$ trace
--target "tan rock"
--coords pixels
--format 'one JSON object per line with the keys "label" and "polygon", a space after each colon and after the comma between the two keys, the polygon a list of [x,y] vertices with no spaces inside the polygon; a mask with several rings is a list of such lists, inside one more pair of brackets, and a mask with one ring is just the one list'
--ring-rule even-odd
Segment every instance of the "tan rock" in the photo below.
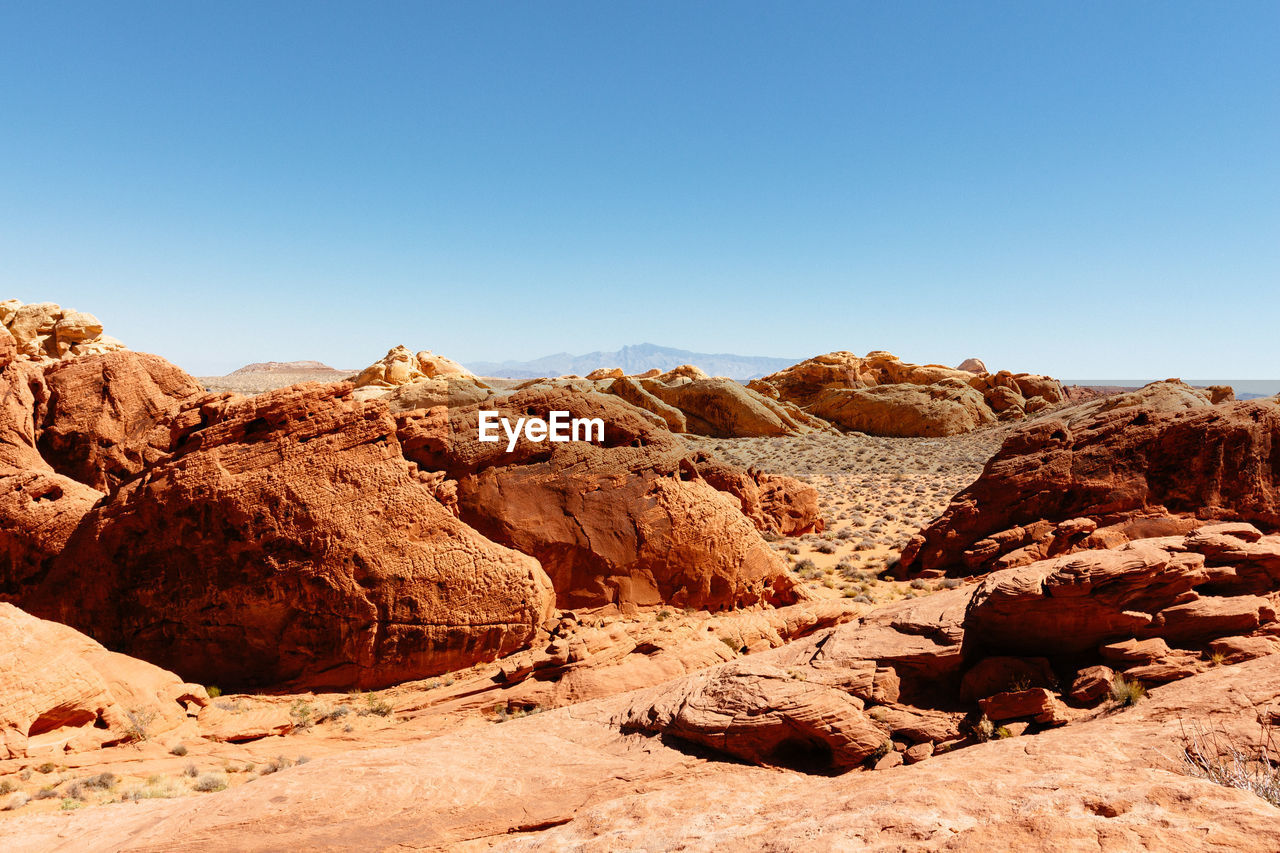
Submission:
{"label": "tan rock", "polygon": [[989,373],[983,361],[977,358],[968,358],[957,367],[958,370],[979,374]]}

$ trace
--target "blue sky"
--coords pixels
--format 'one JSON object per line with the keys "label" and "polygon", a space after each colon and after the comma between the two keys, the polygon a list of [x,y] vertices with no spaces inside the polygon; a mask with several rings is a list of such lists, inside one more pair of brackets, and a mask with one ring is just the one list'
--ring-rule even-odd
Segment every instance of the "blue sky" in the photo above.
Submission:
{"label": "blue sky", "polygon": [[952,363],[976,354],[993,366],[1073,377],[1276,377],[1280,372],[1280,5],[1273,2],[684,3],[47,3],[0,6],[0,297],[54,301],[99,314],[112,334],[196,372],[223,372],[252,360],[319,358],[345,368],[367,364],[398,342],[473,361],[608,349],[644,341],[692,349],[801,358],[835,349],[889,349],[910,360]]}

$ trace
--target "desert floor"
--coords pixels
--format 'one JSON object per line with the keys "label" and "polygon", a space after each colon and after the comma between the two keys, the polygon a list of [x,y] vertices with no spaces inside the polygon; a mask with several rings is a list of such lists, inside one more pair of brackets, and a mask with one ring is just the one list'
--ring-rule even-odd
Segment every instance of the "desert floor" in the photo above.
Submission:
{"label": "desert floor", "polygon": [[[107,750],[0,761],[0,796],[22,791],[30,801],[10,814],[69,811],[110,802],[198,795],[241,785],[294,764],[325,755],[414,741],[463,727],[498,725],[510,718],[497,665],[491,664],[374,693],[228,695],[217,698],[214,705],[237,718],[241,729],[260,719],[264,728],[284,718],[297,727],[287,735],[272,735],[237,744],[173,735]],[[851,615],[882,603],[957,586],[960,580],[914,580],[911,584],[881,578],[909,537],[943,510],[950,498],[974,480],[1009,430],[1001,426],[958,437],[894,439],[857,435],[814,435],[790,438],[720,439],[686,436],[689,444],[738,464],[801,478],[818,488],[827,528],[823,533],[776,539],[773,543],[817,598],[847,603]],[[751,614],[710,614],[663,607],[626,615],[610,609],[575,614],[579,621],[594,628],[619,629],[633,636],[654,630],[683,635],[727,639],[735,635],[735,621]],[[277,377],[254,375],[247,382],[279,382]]]}

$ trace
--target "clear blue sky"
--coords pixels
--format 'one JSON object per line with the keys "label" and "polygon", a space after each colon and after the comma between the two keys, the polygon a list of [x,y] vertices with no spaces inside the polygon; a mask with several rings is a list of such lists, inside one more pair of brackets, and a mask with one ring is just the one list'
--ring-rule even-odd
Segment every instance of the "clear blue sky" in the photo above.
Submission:
{"label": "clear blue sky", "polygon": [[1280,372],[1280,9],[1277,2],[598,2],[25,3],[0,6],[0,297],[55,301],[98,314],[114,335],[199,373],[224,371],[253,360],[319,358],[345,368],[365,365],[399,342],[467,361],[610,349],[646,341],[698,350],[801,357],[836,349],[890,349],[911,360],[953,363],[976,354],[992,365],[1072,377],[1276,377]]}

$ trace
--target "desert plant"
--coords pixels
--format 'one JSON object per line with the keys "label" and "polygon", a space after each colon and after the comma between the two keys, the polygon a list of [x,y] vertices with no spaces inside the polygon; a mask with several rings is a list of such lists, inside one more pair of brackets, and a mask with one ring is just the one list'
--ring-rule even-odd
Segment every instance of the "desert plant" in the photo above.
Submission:
{"label": "desert plant", "polygon": [[366,696],[366,700],[365,707],[361,708],[357,713],[361,716],[375,715],[382,717],[388,717],[393,711],[393,706],[384,698],[376,694],[371,693]]}
{"label": "desert plant", "polygon": [[209,685],[206,689],[206,693],[212,700],[222,696],[222,691],[217,685]]}
{"label": "desert plant", "polygon": [[306,701],[300,698],[294,701],[290,709],[289,714],[294,723],[295,728],[300,729],[307,729],[313,724],[313,710],[310,704]]}
{"label": "desert plant", "polygon": [[1121,674],[1116,674],[1112,681],[1110,688],[1110,699],[1121,707],[1130,707],[1139,703],[1146,696],[1146,690],[1141,682],[1134,680],[1128,680]]}
{"label": "desert plant", "polygon": [[144,742],[150,738],[150,729],[156,718],[156,713],[153,709],[138,707],[126,711],[126,731],[131,741],[136,742]]}
{"label": "desert plant", "polygon": [[823,554],[834,554],[838,547],[831,541],[823,541],[815,546],[814,550]]}
{"label": "desert plant", "polygon": [[6,795],[11,793],[16,789],[12,782],[7,779],[4,780],[0,780],[0,796]]}
{"label": "desert plant", "polygon": [[188,777],[193,778],[197,777],[199,775],[199,771],[197,767],[194,763],[188,763],[184,769],[183,773]]}
{"label": "desert plant", "polygon": [[657,614],[655,618],[659,622],[667,620],[672,615],[670,610],[662,609]]}
{"label": "desert plant", "polygon": [[108,772],[104,772],[90,777],[82,781],[83,786],[91,790],[108,790],[114,787],[118,783],[118,778],[112,773]]}
{"label": "desert plant", "polygon": [[989,741],[995,736],[996,729],[992,721],[984,714],[974,722],[970,728],[971,733],[975,741],[982,743]]}
{"label": "desert plant", "polygon": [[1222,652],[1216,651],[1210,654],[1209,659],[1210,664],[1214,666],[1219,666],[1225,664],[1226,660],[1226,655]]}
{"label": "desert plant", "polygon": [[82,800],[85,798],[85,792],[83,784],[78,781],[73,781],[64,787],[63,792],[64,799],[69,798],[69,799]]}
{"label": "desert plant", "polygon": [[941,588],[949,590],[956,589],[962,585],[962,581],[957,578],[948,578],[943,580],[940,584]]}
{"label": "desert plant", "polygon": [[170,749],[170,753],[175,756],[182,757],[188,755],[188,749],[183,743],[178,743]]}
{"label": "desert plant", "polygon": [[7,811],[14,811],[21,808],[27,804],[30,799],[29,795],[24,792],[19,792],[14,794],[4,805],[2,810]]}
{"label": "desert plant", "polygon": [[37,771],[43,774],[48,774],[52,773],[57,769],[56,765],[51,762],[46,762],[36,767]]}
{"label": "desert plant", "polygon": [[1181,756],[1184,770],[1188,775],[1210,781],[1223,786],[1251,792],[1274,806],[1280,807],[1280,752],[1277,748],[1270,725],[1263,723],[1258,744],[1244,745],[1227,733],[1205,727],[1197,723],[1191,726],[1190,731],[1184,726],[1182,732]]}
{"label": "desert plant", "polygon": [[53,798],[57,796],[56,788],[53,786],[48,786],[38,790],[34,798],[38,800],[49,799]]}
{"label": "desert plant", "polygon": [[225,776],[211,773],[199,777],[193,786],[194,790],[204,793],[215,792],[223,790],[227,787],[227,780]]}
{"label": "desert plant", "polygon": [[60,809],[66,811],[74,810],[82,807],[83,803],[79,799],[71,798],[64,798],[60,805]]}

